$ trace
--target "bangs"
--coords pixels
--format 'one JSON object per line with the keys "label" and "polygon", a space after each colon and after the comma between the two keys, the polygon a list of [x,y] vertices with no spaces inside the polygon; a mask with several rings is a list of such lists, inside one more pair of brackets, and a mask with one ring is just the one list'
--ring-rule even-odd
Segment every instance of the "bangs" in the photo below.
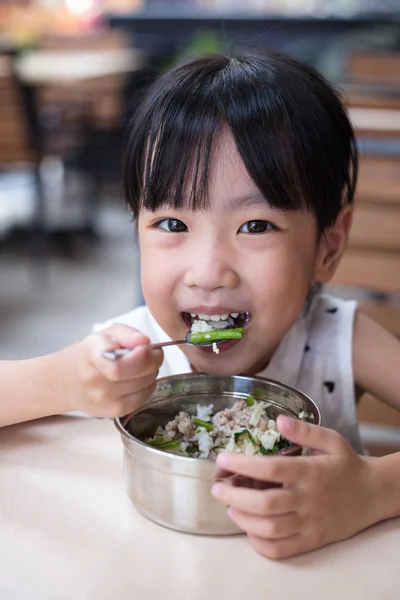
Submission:
{"label": "bangs", "polygon": [[128,143],[125,167],[125,194],[133,215],[137,217],[142,208],[154,211],[164,206],[204,210],[209,206],[208,183],[213,160],[218,150],[218,143],[225,130],[229,130],[250,177],[272,208],[290,211],[305,209],[314,212],[321,230],[334,223],[343,204],[352,202],[356,178],[357,158],[352,128],[339,99],[326,82],[314,70],[286,57],[272,53],[267,56],[254,56],[238,59],[216,56],[193,60],[175,69],[160,79],[150,91],[134,119]]}
{"label": "bangs", "polygon": [[141,208],[154,211],[164,206],[200,210],[208,208],[208,183],[214,148],[219,138],[223,123],[223,119],[213,98],[210,94],[210,86],[216,70],[212,73],[205,62],[204,66],[205,74],[198,67],[196,77],[185,66],[173,72],[170,77],[164,76],[155,84],[140,110],[134,117],[134,124],[128,144],[127,160],[125,166],[125,191],[128,204],[136,218]]}

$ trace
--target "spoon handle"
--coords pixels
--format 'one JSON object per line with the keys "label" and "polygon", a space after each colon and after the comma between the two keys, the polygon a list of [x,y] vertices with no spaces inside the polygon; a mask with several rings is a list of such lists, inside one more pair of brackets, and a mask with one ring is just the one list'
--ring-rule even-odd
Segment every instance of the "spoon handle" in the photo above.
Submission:
{"label": "spoon handle", "polygon": [[[103,357],[114,361],[124,356],[133,350],[132,348],[120,348],[113,351],[107,352],[103,352],[102,355]],[[162,343],[149,344],[152,349],[162,348],[168,346],[185,344],[187,340],[172,340],[174,341],[160,342]]]}

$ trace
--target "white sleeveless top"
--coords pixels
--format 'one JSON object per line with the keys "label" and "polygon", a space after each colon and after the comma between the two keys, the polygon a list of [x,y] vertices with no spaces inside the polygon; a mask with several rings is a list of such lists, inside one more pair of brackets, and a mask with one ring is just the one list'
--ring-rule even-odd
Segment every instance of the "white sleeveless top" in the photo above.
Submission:
{"label": "white sleeveless top", "polygon": [[[342,434],[360,455],[364,452],[357,419],[352,359],[353,328],[356,305],[355,301],[344,301],[328,295],[318,293],[312,299],[310,304],[283,339],[267,367],[257,375],[276,380],[298,389],[313,399],[320,409],[323,426],[331,428]],[[170,339],[157,323],[145,305],[94,327],[95,332],[116,322],[125,324],[137,329],[149,337],[152,343],[166,341]],[[191,372],[190,364],[183,352],[177,345],[164,348],[164,360],[159,372],[159,377],[187,373]]]}

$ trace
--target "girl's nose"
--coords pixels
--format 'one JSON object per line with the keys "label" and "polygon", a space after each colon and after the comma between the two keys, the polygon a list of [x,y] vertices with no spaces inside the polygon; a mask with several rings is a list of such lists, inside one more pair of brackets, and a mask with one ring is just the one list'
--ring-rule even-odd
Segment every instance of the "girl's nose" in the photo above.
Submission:
{"label": "girl's nose", "polygon": [[191,258],[190,264],[186,272],[185,279],[186,285],[190,287],[197,287],[209,291],[219,288],[224,288],[233,289],[238,286],[240,278],[235,268],[233,253],[227,249],[219,248],[214,244],[208,249],[203,247],[199,248]]}

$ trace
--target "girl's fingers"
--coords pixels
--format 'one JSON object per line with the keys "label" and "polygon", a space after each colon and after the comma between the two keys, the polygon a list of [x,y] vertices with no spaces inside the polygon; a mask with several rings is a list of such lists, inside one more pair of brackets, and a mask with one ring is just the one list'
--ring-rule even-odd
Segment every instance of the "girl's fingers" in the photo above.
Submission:
{"label": "girl's fingers", "polygon": [[113,383],[108,383],[106,387],[102,386],[99,391],[99,395],[97,401],[99,405],[106,405],[112,402],[124,404],[125,402],[132,403],[133,398],[136,396],[142,398],[142,391],[146,394],[149,389],[155,387],[157,373],[153,373],[147,377]]}
{"label": "girl's fingers", "polygon": [[156,380],[158,372],[154,372],[147,376],[127,381],[123,381],[115,383],[110,383],[110,390],[114,397],[124,400],[125,397],[131,396],[138,393],[152,385]]}
{"label": "girl's fingers", "polygon": [[326,428],[317,426],[298,419],[294,419],[288,416],[280,415],[277,419],[277,428],[284,437],[295,443],[315,451],[326,454],[340,454],[352,452],[347,441],[336,431]]}
{"label": "girl's fingers", "polygon": [[262,517],[246,513],[230,507],[228,510],[228,514],[235,523],[240,528],[248,534],[268,539],[279,539],[288,537],[298,533],[301,529],[301,520],[299,515],[295,512],[267,517]]}
{"label": "girl's fingers", "polygon": [[154,391],[156,386],[156,381],[154,383],[145,388],[130,395],[128,395],[114,403],[114,408],[112,412],[109,416],[114,417],[118,417],[126,415],[132,412],[144,404],[149,398]]}
{"label": "girl's fingers", "polygon": [[102,375],[111,381],[129,381],[138,378],[144,377],[158,371],[163,361],[163,350],[150,348],[148,344],[137,346],[126,355],[114,361],[109,360],[103,357],[98,347],[92,352],[93,362]]}
{"label": "girl's fingers", "polygon": [[112,351],[121,348],[129,348],[141,345],[151,344],[148,337],[137,330],[131,327],[121,323],[116,323],[111,326],[104,329],[92,335],[104,339],[108,347],[105,351]]}
{"label": "girl's fingers", "polygon": [[222,469],[247,477],[264,481],[276,483],[298,483],[303,477],[303,468],[305,457],[273,456],[262,457],[254,456],[247,456],[231,452],[225,452],[218,455],[217,460],[217,465]]}
{"label": "girl's fingers", "polygon": [[218,481],[212,488],[212,494],[222,502],[228,506],[247,513],[260,516],[271,516],[285,514],[294,511],[296,507],[295,491],[285,488],[262,490],[257,490],[240,487],[234,487]]}
{"label": "girl's fingers", "polygon": [[312,545],[308,542],[307,545],[307,539],[302,533],[296,533],[285,538],[275,539],[267,539],[254,535],[249,535],[249,541],[254,550],[260,555],[274,560],[288,558],[312,549]]}

